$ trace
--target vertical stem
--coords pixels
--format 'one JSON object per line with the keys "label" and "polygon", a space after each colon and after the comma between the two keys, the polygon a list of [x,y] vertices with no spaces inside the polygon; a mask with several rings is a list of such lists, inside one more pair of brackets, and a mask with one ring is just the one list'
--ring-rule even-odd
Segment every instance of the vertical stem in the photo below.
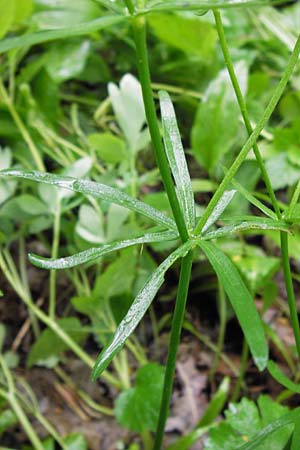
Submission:
{"label": "vertical stem", "polygon": [[239,375],[232,395],[231,402],[235,402],[237,401],[240,394],[242,383],[245,375],[249,353],[249,348],[246,340],[245,338],[243,342],[242,357],[241,355],[240,370]]}
{"label": "vertical stem", "polygon": [[[60,235],[60,229],[61,207],[61,200],[59,194],[58,195],[54,219],[53,233],[53,237],[51,257],[53,259],[57,258],[58,254]],[[56,270],[50,270],[49,291],[49,317],[54,320],[55,319],[56,305]]]}
{"label": "vertical stem", "polygon": [[290,312],[290,316],[295,338],[297,351],[299,360],[300,360],[300,341],[299,322],[296,305],[295,295],[292,280],[290,265],[289,261],[288,238],[287,233],[281,232],[280,234],[281,244],[282,260],[285,283],[287,293],[288,301]]}
{"label": "vertical stem", "polygon": [[[238,80],[236,76],[234,68],[229,51],[223,26],[220,12],[218,10],[214,10],[214,15],[218,34],[224,58],[227,68],[238,103],[244,122],[246,128],[249,136],[252,134],[253,130],[250,119],[247,109],[246,103],[243,97]],[[253,149],[256,159],[261,171],[263,179],[267,188],[273,207],[276,213],[278,218],[281,218],[281,215],[277,200],[264,164],[264,162],[256,142],[253,142]]]}
{"label": "vertical stem", "polygon": [[6,396],[6,398],[17,417],[26,434],[31,442],[35,450],[44,450],[44,447],[38,436],[33,428],[21,406],[16,396],[15,391],[15,387],[12,376],[7,365],[5,360],[1,354],[0,356],[0,364],[2,368],[5,377],[7,381],[9,391]]}
{"label": "vertical stem", "polygon": [[219,293],[218,297],[219,315],[220,325],[219,329],[219,333],[217,345],[217,350],[215,353],[213,361],[209,376],[210,381],[212,381],[214,377],[217,368],[224,343],[226,328],[226,297],[225,292],[223,287],[219,282]]}
{"label": "vertical stem", "polygon": [[193,257],[192,251],[191,251],[182,259],[181,266],[180,276],[174,313],[173,317],[167,362],[164,383],[159,419],[155,439],[153,450],[161,450],[162,443],[166,421],[168,416],[176,365],[176,359],[184,317],[190,279]]}
{"label": "vertical stem", "polygon": [[133,23],[134,39],[136,47],[137,57],[137,63],[140,81],[142,89],[144,103],[147,120],[157,162],[168,198],[170,203],[180,236],[183,242],[187,241],[189,237],[181,208],[178,200],[171,173],[167,157],[164,150],[157,118],[153,94],[152,90],[147,49],[146,36],[146,25],[144,17],[138,17],[133,19]]}
{"label": "vertical stem", "polygon": [[297,63],[300,51],[300,35],[299,35],[285,71],[273,94],[271,99],[264,112],[262,117],[254,130],[251,134],[233,163],[215,192],[204,213],[201,217],[195,229],[194,233],[199,234],[225,191],[232,180],[234,176],[258,138],[261,132],[270,118],[277,104],[281,97],[296,64]]}
{"label": "vertical stem", "polygon": [[[247,131],[250,137],[253,133],[251,123],[246,104],[237,79],[226,40],[220,12],[216,10],[214,14],[217,29],[224,58],[231,80]],[[293,287],[289,260],[288,243],[288,235],[284,232],[280,232],[282,262],[291,319],[299,359],[300,361],[300,330],[294,291]],[[253,144],[253,150],[260,169],[274,209],[279,220],[282,218],[278,203],[267,172],[258,146],[255,141]],[[298,183],[290,205],[293,205],[297,202],[300,190],[300,183]],[[299,46],[299,37],[295,47],[295,50],[298,44]]]}
{"label": "vertical stem", "polygon": [[42,159],[39,152],[28,131],[26,127],[20,117],[13,103],[8,95],[4,86],[0,79],[0,94],[10,113],[22,136],[24,140],[27,144],[29,148],[30,152],[38,170],[45,171],[45,167]]}

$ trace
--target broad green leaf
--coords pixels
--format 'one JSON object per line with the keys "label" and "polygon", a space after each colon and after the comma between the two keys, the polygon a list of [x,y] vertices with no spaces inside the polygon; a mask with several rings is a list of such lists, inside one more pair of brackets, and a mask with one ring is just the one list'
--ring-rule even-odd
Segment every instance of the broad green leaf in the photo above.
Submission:
{"label": "broad green leaf", "polygon": [[283,373],[280,369],[277,364],[270,360],[267,367],[272,377],[279,383],[286,388],[293,392],[300,394],[300,384],[297,384],[292,381],[285,375]]}
{"label": "broad green leaf", "polygon": [[166,231],[168,232],[154,233],[146,233],[142,236],[137,238],[111,243],[113,244],[105,244],[100,247],[94,247],[71,256],[55,259],[46,258],[33,254],[29,254],[29,258],[31,262],[38,267],[45,269],[65,269],[75,267],[84,263],[94,261],[107,254],[125,248],[135,245],[158,242],[163,242],[169,240],[173,240],[178,238],[178,234]]}
{"label": "broad green leaf", "polygon": [[103,349],[98,358],[94,367],[92,375],[94,380],[101,374],[111,361],[115,355],[120,351],[128,337],[130,336],[140,322],[164,281],[164,276],[166,272],[175,262],[179,258],[183,257],[188,252],[191,247],[191,242],[187,242],[172,253],[154,272],[136,297],[125,317],[119,325],[113,338],[110,344]]}
{"label": "broad green leaf", "polygon": [[[214,239],[226,236],[235,233],[242,231],[260,230],[261,231],[273,230],[289,232],[289,226],[285,222],[271,219],[251,216],[240,218],[238,216],[233,219],[233,223],[222,227],[216,230],[210,231],[206,233],[202,238],[206,240]],[[225,223],[229,221],[224,221]]]}
{"label": "broad green leaf", "polygon": [[136,382],[135,386],[122,392],[118,397],[115,403],[115,413],[117,421],[123,426],[127,428],[131,431],[142,432],[147,430],[151,431],[155,431],[158,419],[164,379],[164,368],[156,364],[147,364],[138,370],[136,378]]}
{"label": "broad green leaf", "polygon": [[250,256],[246,256],[242,255],[241,258],[234,262],[247,282],[247,283],[251,292],[256,293],[260,291],[274,275],[278,270],[280,266],[280,259],[278,258],[267,256],[260,256],[256,255]]}
{"label": "broad green leaf", "polygon": [[164,214],[152,207],[151,207],[119,190],[103,184],[91,181],[62,176],[46,173],[34,171],[35,172],[30,172],[15,170],[4,170],[0,172],[0,177],[3,176],[17,177],[51,185],[99,198],[109,202],[114,203],[139,213],[166,227],[177,230],[175,222]]}
{"label": "broad green leaf", "polygon": [[258,409],[254,402],[247,399],[248,398],[244,398],[238,403],[230,403],[228,408],[225,412],[226,422],[238,433],[242,432],[244,436],[248,438],[255,434],[261,427],[261,421]]}
{"label": "broad green leaf", "polygon": [[214,52],[217,39],[217,34],[213,25],[199,17],[193,17],[177,15],[161,14],[152,14],[148,20],[151,28],[155,35],[161,40],[189,54],[194,54],[201,58],[206,62],[212,59]]}
{"label": "broad green leaf", "polygon": [[17,5],[15,9],[14,16],[14,24],[20,24],[24,22],[27,18],[29,18],[33,10],[33,0],[15,0]]}
{"label": "broad green leaf", "polygon": [[126,138],[131,152],[134,153],[139,149],[139,143],[143,127],[146,122],[146,117],[142,93],[141,86],[138,80],[130,74],[125,74],[120,82],[120,87],[113,83],[109,83],[108,88],[109,94],[112,104],[118,123]]}
{"label": "broad green leaf", "polygon": [[84,204],[79,207],[79,219],[76,225],[75,229],[77,234],[84,240],[93,244],[100,244],[104,243],[105,239],[104,228],[104,218],[101,210],[96,210],[93,206]]}
{"label": "broad green leaf", "polygon": [[0,53],[2,53],[13,49],[32,46],[38,44],[51,41],[89,34],[114,25],[119,24],[125,20],[124,16],[104,16],[86,23],[78,24],[71,27],[56,29],[58,30],[41,31],[39,32],[6,39],[0,42]]}
{"label": "broad green leaf", "polygon": [[235,450],[256,450],[261,443],[265,446],[261,448],[266,450],[265,442],[268,442],[273,433],[289,425],[294,425],[295,423],[299,423],[300,419],[300,408],[297,408],[292,411],[286,414],[280,418],[270,423],[252,438],[250,442],[244,444],[236,448]]}
{"label": "broad green leaf", "polygon": [[66,41],[68,42],[62,42],[60,45],[52,44],[49,50],[46,54],[45,67],[50,76],[56,83],[60,83],[70,79],[75,78],[84,70],[89,55],[91,51],[91,44],[89,40],[82,40],[78,42]]}
{"label": "broad green leaf", "polygon": [[0,0],[0,12],[1,10],[0,19],[0,38],[2,38],[9,30],[13,22],[15,13],[15,0]]}
{"label": "broad green leaf", "polygon": [[109,133],[96,133],[89,135],[88,140],[90,146],[96,153],[98,157],[106,163],[111,164],[116,164],[126,160],[127,156],[125,142],[121,139]]}
{"label": "broad green leaf", "polygon": [[[14,194],[16,187],[16,183],[15,181],[7,180],[0,180],[0,205],[3,203]],[[12,160],[12,153],[9,147],[3,148],[2,149],[0,145],[0,170],[7,169],[11,166]]]}
{"label": "broad green leaf", "polygon": [[[57,363],[57,359],[62,352],[68,349],[68,347],[51,329],[45,329],[40,335],[31,348],[28,356],[27,363],[29,367],[36,365],[52,365]],[[58,325],[78,343],[83,343],[86,338],[86,335],[80,322],[77,318],[70,317],[57,320]]]}
{"label": "broad green leaf", "polygon": [[[236,141],[238,132],[239,122],[239,110],[229,76],[225,68],[218,75],[209,85],[198,108],[191,134],[192,150],[195,157],[201,166],[205,168],[208,172],[212,173],[221,159],[232,147]],[[235,69],[243,94],[245,94],[247,87],[248,70],[245,62],[241,61],[235,65]]]}
{"label": "broad green leaf", "polygon": [[56,29],[64,27],[71,27],[78,24],[88,22],[98,18],[101,14],[101,11],[93,0],[72,0],[72,3],[68,0],[35,0],[37,12],[33,16],[32,21],[39,30],[43,30]]}
{"label": "broad green leaf", "polygon": [[236,190],[228,190],[230,191],[225,191],[223,195],[214,209],[212,213],[205,224],[202,229],[202,233],[205,233],[219,218],[225,210],[233,198],[236,192]]}
{"label": "broad green leaf", "polygon": [[68,450],[87,450],[88,448],[85,438],[82,433],[74,433],[65,437],[64,440],[66,446]]}
{"label": "broad green leaf", "polygon": [[12,410],[7,409],[5,410],[0,412],[0,436],[7,430],[12,427],[18,423],[18,420],[15,414]]}
{"label": "broad green leaf", "polygon": [[206,241],[197,243],[204,252],[216,273],[226,292],[240,324],[248,344],[254,360],[259,370],[263,370],[266,366],[268,361],[268,348],[261,320],[255,306],[253,299],[245,285],[238,271],[229,258],[224,253],[211,243]]}
{"label": "broad green leaf", "polygon": [[276,190],[290,186],[294,185],[300,178],[300,167],[292,163],[289,158],[287,152],[282,152],[269,159],[266,163],[266,167],[273,189]]}
{"label": "broad green leaf", "polygon": [[176,119],[174,108],[170,97],[166,91],[160,91],[159,93],[161,113],[162,118],[163,134],[165,149],[177,189],[177,193],[184,216],[189,230],[193,229],[195,225],[195,205],[193,191],[191,181],[187,164]]}

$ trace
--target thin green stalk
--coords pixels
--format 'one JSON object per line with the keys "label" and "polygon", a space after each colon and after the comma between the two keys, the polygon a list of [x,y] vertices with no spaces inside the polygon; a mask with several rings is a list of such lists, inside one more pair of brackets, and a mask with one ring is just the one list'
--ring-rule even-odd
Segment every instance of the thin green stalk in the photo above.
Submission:
{"label": "thin green stalk", "polygon": [[181,333],[184,317],[192,266],[193,258],[193,252],[191,251],[181,260],[181,268],[176,301],[172,324],[167,361],[162,398],[158,423],[153,450],[160,450],[162,443],[166,421],[168,416],[176,365],[177,352],[180,340]]}
{"label": "thin green stalk", "polygon": [[[253,130],[245,101],[242,94],[238,80],[236,76],[234,68],[227,43],[223,25],[220,12],[216,10],[212,13],[214,13],[215,21],[221,47],[226,65],[238,103],[244,122],[246,128],[249,136],[253,133]],[[271,182],[265,167],[264,162],[256,142],[253,142],[253,150],[260,169],[272,203],[274,210],[280,220],[281,214]]]}
{"label": "thin green stalk", "polygon": [[[133,23],[134,39],[136,47],[138,72],[142,90],[145,109],[148,124],[157,162],[168,198],[170,203],[180,236],[183,242],[187,241],[189,237],[182,211],[178,200],[167,158],[163,145],[157,118],[151,82],[148,57],[146,37],[146,26],[145,19],[141,17],[133,19]],[[126,4],[131,3],[127,1]],[[130,12],[133,14],[134,10]]]}
{"label": "thin green stalk", "polygon": [[281,232],[280,235],[281,245],[282,259],[283,269],[288,300],[291,321],[294,333],[297,351],[299,360],[300,360],[300,342],[299,321],[297,311],[295,296],[292,280],[292,278],[289,260],[288,237],[286,233]]}
{"label": "thin green stalk", "polygon": [[45,167],[42,159],[39,152],[30,135],[26,127],[20,117],[13,103],[8,95],[4,86],[0,79],[0,95],[8,109],[24,140],[27,144],[30,151],[33,159],[38,170],[45,171]]}
{"label": "thin green stalk", "polygon": [[[231,80],[247,131],[250,136],[253,134],[253,131],[246,104],[237,79],[227,43],[220,12],[216,10],[214,14],[217,29],[224,58]],[[292,325],[299,359],[300,359],[300,332],[299,321],[297,311],[289,261],[288,242],[288,237],[286,233],[282,232],[280,233],[281,243],[281,251],[283,268],[286,288]],[[255,141],[253,144],[253,150],[262,174],[263,179],[267,188],[273,207],[278,219],[282,220],[282,215],[273,189],[262,157],[258,146]],[[297,202],[300,192],[300,183],[297,184],[291,203],[293,205]],[[296,48],[299,44],[299,37],[295,47]]]}
{"label": "thin green stalk", "polygon": [[292,210],[296,205],[299,199],[300,193],[300,181],[298,181],[298,182],[295,189],[289,206],[290,210]]}
{"label": "thin green stalk", "polygon": [[[59,244],[60,238],[60,232],[61,210],[61,200],[59,194],[57,198],[54,220],[53,233],[53,238],[51,256],[54,259],[58,257]],[[49,289],[49,317],[54,320],[56,311],[56,270],[50,270]]]}
{"label": "thin green stalk", "polygon": [[[21,283],[19,278],[14,277],[11,272],[7,266],[3,257],[2,253],[0,251],[0,267],[4,275],[12,286],[13,286],[16,292],[29,309],[37,317],[55,333],[78,357],[80,359],[89,367],[92,368],[94,367],[95,361],[59,326],[56,321],[53,320],[38,307],[32,302],[31,298],[27,296],[26,291],[23,287]],[[109,383],[119,389],[121,386],[120,382],[112,375],[108,372],[106,370],[103,374],[103,378]]]}
{"label": "thin green stalk", "polygon": [[211,382],[213,380],[219,362],[223,347],[224,343],[226,328],[226,297],[225,292],[223,287],[219,282],[219,294],[218,298],[219,308],[219,318],[220,322],[218,339],[217,344],[217,350],[215,353],[210,372],[209,377]]}
{"label": "thin green stalk", "polygon": [[15,388],[12,376],[8,368],[5,360],[1,354],[0,356],[0,364],[2,368],[5,377],[7,381],[9,391],[7,393],[1,392],[1,395],[5,396],[10,405],[18,419],[25,432],[32,444],[35,450],[45,450],[42,443],[32,426],[20,404],[16,396],[15,392]]}
{"label": "thin green stalk", "polygon": [[203,215],[200,219],[195,229],[194,233],[199,234],[225,191],[239,168],[258,138],[261,132],[270,118],[277,104],[280,99],[285,88],[296,64],[300,53],[300,35],[299,35],[285,71],[272,96],[272,97],[255,129],[246,142],[232,165],[229,169],[219,186],[209,203]]}
{"label": "thin green stalk", "polygon": [[244,339],[241,359],[240,366],[240,370],[238,378],[232,395],[231,402],[235,402],[237,401],[240,394],[241,389],[246,371],[249,354],[249,348],[246,340]]}

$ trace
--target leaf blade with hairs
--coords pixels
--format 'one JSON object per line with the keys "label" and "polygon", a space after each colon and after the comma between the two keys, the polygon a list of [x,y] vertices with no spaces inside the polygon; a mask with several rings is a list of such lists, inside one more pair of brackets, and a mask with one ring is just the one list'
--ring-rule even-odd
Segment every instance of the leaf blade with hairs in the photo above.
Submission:
{"label": "leaf blade with hairs", "polygon": [[188,229],[192,230],[195,225],[195,207],[193,191],[190,177],[178,127],[174,108],[170,97],[166,91],[160,91],[159,94],[163,131],[163,136],[165,145],[165,149],[177,189],[178,196]]}
{"label": "leaf blade with hairs", "polygon": [[111,342],[103,350],[100,354],[95,364],[92,374],[92,378],[95,380],[105,369],[114,357],[121,349],[127,339],[132,333],[143,317],[162,284],[164,280],[164,275],[169,268],[174,264],[177,259],[184,256],[192,246],[192,242],[187,242],[175,250],[152,274],[133,302],[126,315],[119,325],[115,333]]}
{"label": "leaf blade with hairs", "polygon": [[137,212],[151,219],[155,222],[166,227],[177,231],[177,229],[174,221],[156,209],[136,199],[117,189],[100,183],[87,180],[61,176],[36,171],[30,172],[18,170],[0,170],[0,176],[15,177],[57,186],[61,188],[68,189],[80,193],[97,197],[112,203],[117,204],[126,208]]}
{"label": "leaf blade with hairs", "polygon": [[167,240],[171,240],[175,239],[179,236],[174,232],[166,231],[168,232],[154,233],[147,233],[142,236],[135,238],[103,245],[98,247],[93,247],[89,249],[67,257],[54,259],[46,258],[33,254],[29,254],[29,258],[32,264],[40,268],[53,270],[68,269],[89,262],[93,261],[109,253],[135,245],[148,243],[163,242]]}
{"label": "leaf blade with hairs", "polygon": [[262,323],[258,313],[255,307],[253,299],[243,281],[238,271],[231,261],[221,250],[211,243],[206,241],[200,241],[198,244],[205,254],[210,262],[226,292],[240,324],[248,344],[254,360],[259,370],[263,370],[267,366],[268,360],[268,348]]}

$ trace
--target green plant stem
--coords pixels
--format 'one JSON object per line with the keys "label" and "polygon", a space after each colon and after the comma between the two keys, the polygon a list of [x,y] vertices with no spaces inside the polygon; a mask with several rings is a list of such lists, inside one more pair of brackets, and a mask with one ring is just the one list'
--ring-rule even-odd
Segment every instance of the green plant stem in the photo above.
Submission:
{"label": "green plant stem", "polygon": [[164,150],[157,118],[153,94],[152,90],[147,49],[146,36],[146,26],[145,19],[141,17],[133,19],[133,23],[134,39],[136,47],[138,72],[142,90],[145,109],[148,124],[157,162],[168,198],[170,203],[180,236],[183,242],[187,241],[189,237],[187,229],[183,215],[177,196],[169,166],[168,160]]}
{"label": "green plant stem", "polygon": [[[58,193],[55,211],[53,231],[53,238],[51,256],[54,259],[58,257],[59,244],[60,238],[60,231],[61,209],[61,199]],[[49,291],[49,317],[53,320],[55,319],[56,307],[56,270],[50,270]]]}
{"label": "green plant stem", "polygon": [[296,205],[299,199],[300,193],[300,181],[298,181],[298,182],[295,189],[289,206],[290,210],[292,210]]}
{"label": "green plant stem", "polygon": [[292,280],[290,265],[289,260],[288,237],[286,233],[282,232],[280,233],[281,247],[282,257],[283,269],[288,300],[291,321],[294,333],[297,351],[299,360],[300,360],[300,342],[299,321],[297,311],[295,296]]}
{"label": "green plant stem", "polygon": [[223,347],[224,343],[226,328],[226,297],[225,292],[223,287],[219,282],[219,294],[218,298],[219,302],[219,317],[220,323],[218,339],[217,346],[217,350],[215,353],[213,361],[209,376],[210,381],[214,380],[215,373],[219,362]]}
{"label": "green plant stem", "polygon": [[190,279],[193,257],[193,252],[191,251],[181,260],[181,269],[176,301],[172,324],[167,361],[162,398],[158,423],[153,450],[160,450],[162,443],[166,421],[167,419],[173,386],[176,363],[177,352],[179,344],[184,317]]}
{"label": "green plant stem", "polygon": [[265,110],[263,115],[253,132],[250,136],[226,174],[209,203],[203,215],[200,219],[195,229],[194,234],[199,234],[225,191],[239,168],[261,133],[271,116],[286,86],[296,64],[300,53],[300,35],[296,42],[296,43],[284,73],[273,94],[271,99]]}
{"label": "green plant stem", "polygon": [[[216,10],[214,14],[217,29],[224,58],[232,84],[247,131],[250,137],[253,133],[253,131],[246,104],[237,79],[227,43],[220,12]],[[300,329],[292,280],[289,260],[288,243],[288,235],[282,231],[280,234],[282,262],[289,307],[291,320],[299,359],[300,361]],[[273,207],[278,219],[282,220],[282,215],[273,189],[262,157],[258,146],[255,140],[253,144],[253,150],[264,180]],[[300,189],[300,183],[298,183],[291,202],[292,206],[296,203],[299,197]],[[295,47],[299,46],[299,37]]]}
{"label": "green plant stem", "polygon": [[[61,327],[38,307],[33,302],[24,289],[18,275],[11,272],[7,266],[1,251],[0,252],[0,267],[4,275],[19,296],[32,313],[46,325],[77,355],[79,359],[83,361],[88,367],[93,368],[95,363],[94,359],[89,356]],[[105,371],[102,375],[107,382],[119,389],[122,387],[120,382],[112,375],[109,372]]]}
{"label": "green plant stem", "polygon": [[13,103],[8,95],[4,86],[0,79],[0,94],[12,117],[22,136],[24,140],[27,144],[37,169],[41,171],[45,171],[45,167],[42,159],[39,152],[28,131],[26,127],[22,121]]}
{"label": "green plant stem", "polygon": [[244,339],[241,359],[240,366],[240,370],[238,378],[232,395],[231,402],[235,402],[237,401],[240,394],[241,389],[246,371],[248,358],[249,356],[249,348],[246,340]]}
{"label": "green plant stem", "polygon": [[35,450],[44,450],[43,445],[39,438],[28,419],[17,398],[15,392],[15,388],[12,376],[8,368],[5,360],[1,354],[0,357],[0,364],[2,368],[5,377],[7,381],[9,391],[6,393],[1,391],[1,395],[6,398],[18,419],[25,432],[32,444]]}
{"label": "green plant stem", "polygon": [[[238,103],[244,122],[246,128],[249,136],[253,133],[253,130],[245,101],[237,78],[235,72],[234,68],[227,43],[223,25],[220,12],[216,10],[212,13],[214,13],[215,21],[221,47],[226,65]],[[253,150],[258,164],[262,174],[263,179],[267,188],[274,210],[276,213],[278,218],[281,219],[281,214],[276,198],[274,191],[271,184],[270,179],[266,170],[263,159],[260,152],[256,140],[253,144]]]}

